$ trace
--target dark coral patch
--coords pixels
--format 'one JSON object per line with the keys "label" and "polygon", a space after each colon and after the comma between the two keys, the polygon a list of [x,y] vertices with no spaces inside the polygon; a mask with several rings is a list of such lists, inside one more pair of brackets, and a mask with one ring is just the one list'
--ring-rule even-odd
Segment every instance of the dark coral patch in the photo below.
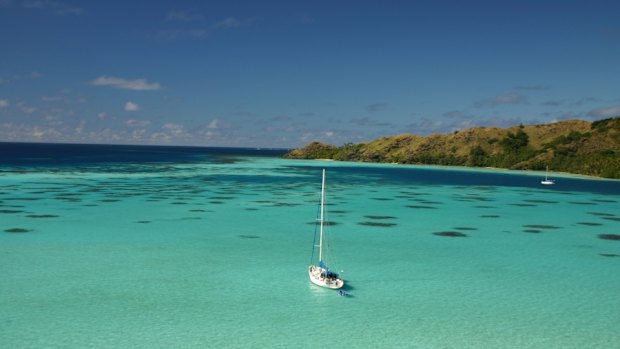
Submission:
{"label": "dark coral patch", "polygon": [[620,217],[603,217],[603,219],[607,220],[616,221],[620,221]]}
{"label": "dark coral patch", "polygon": [[371,215],[367,215],[363,217],[365,217],[371,219],[381,220],[384,219],[395,219],[398,217],[392,216],[387,216]]}
{"label": "dark coral patch", "polygon": [[368,222],[361,222],[357,224],[368,226],[385,227],[389,227],[394,226],[397,224],[395,223],[374,222],[370,222],[366,221]]}
{"label": "dark coral patch", "polygon": [[532,199],[528,200],[524,200],[525,202],[538,203],[543,203],[554,204],[558,203],[557,201],[541,200],[535,199]]}
{"label": "dark coral patch", "polygon": [[32,231],[30,229],[18,228],[10,228],[8,229],[3,230],[8,233],[24,233]]}
{"label": "dark coral patch", "polygon": [[603,225],[601,223],[585,222],[578,222],[577,224],[589,226],[599,226]]}
{"label": "dark coral patch", "polygon": [[6,198],[3,200],[10,201],[35,201],[43,199],[41,198],[23,197],[18,197],[14,198]]}
{"label": "dark coral patch", "polygon": [[468,195],[466,196],[455,196],[455,200],[460,201],[471,201],[488,202],[493,201],[495,200],[487,197],[478,196],[474,195]]}
{"label": "dark coral patch", "polygon": [[474,206],[474,208],[485,209],[490,209],[495,208],[494,206],[480,205],[476,205],[478,206]]}
{"label": "dark coral patch", "polygon": [[467,235],[463,233],[459,232],[451,231],[445,231],[441,232],[437,232],[433,233],[433,235],[449,237],[467,237]]}
{"label": "dark coral patch", "polygon": [[601,239],[608,240],[620,241],[620,235],[616,234],[601,234],[597,236]]}
{"label": "dark coral patch", "polygon": [[588,214],[597,216],[606,217],[611,217],[615,216],[614,214],[601,212],[588,212]]}
{"label": "dark coral patch", "polygon": [[214,204],[224,204],[224,202],[220,201],[209,201],[209,203]]}
{"label": "dark coral patch", "polygon": [[484,218],[498,218],[501,216],[497,215],[482,215],[479,217]]}
{"label": "dark coral patch", "polygon": [[201,220],[204,218],[200,217],[185,217],[181,218],[181,220]]}
{"label": "dark coral patch", "polygon": [[525,203],[517,203],[513,204],[509,204],[513,206],[524,207],[533,207],[537,206],[537,205]]}
{"label": "dark coral patch", "polygon": [[619,201],[608,199],[593,199],[592,201],[596,202],[607,203],[616,203]]}
{"label": "dark coral patch", "polygon": [[541,231],[542,230],[532,229],[527,229],[523,230],[524,232],[529,233],[540,233]]}
{"label": "dark coral patch", "polygon": [[529,225],[524,225],[522,226],[528,228],[543,229],[560,229],[561,227],[550,225],[545,225],[531,224]]}
{"label": "dark coral patch", "polygon": [[620,257],[620,255],[618,254],[606,254],[603,253],[599,254],[600,256],[609,257]]}
{"label": "dark coral patch", "polygon": [[16,210],[0,210],[0,213],[9,214],[20,213],[24,211]]}
{"label": "dark coral patch", "polygon": [[436,207],[420,205],[406,205],[406,207],[417,209],[437,209]]}
{"label": "dark coral patch", "polygon": [[569,203],[577,205],[597,205],[597,203],[591,202],[569,202]]}
{"label": "dark coral patch", "polygon": [[471,231],[478,230],[478,228],[470,227],[455,227],[452,229],[466,231]]}
{"label": "dark coral patch", "polygon": [[58,215],[48,214],[30,214],[32,215],[27,215],[27,217],[32,218],[55,218],[59,217]]}
{"label": "dark coral patch", "polygon": [[137,223],[146,224],[151,223],[151,221],[144,220],[142,221],[137,221]]}
{"label": "dark coral patch", "polygon": [[261,237],[257,235],[246,235],[242,234],[237,236],[240,238],[245,239],[257,239]]}
{"label": "dark coral patch", "polygon": [[381,201],[389,201],[394,199],[391,198],[372,198],[370,199]]}
{"label": "dark coral patch", "polygon": [[68,202],[81,202],[82,200],[78,198],[55,198],[58,200],[62,200]]}
{"label": "dark coral patch", "polygon": [[[325,226],[333,226],[337,224],[339,224],[333,221],[324,221],[323,224]],[[321,223],[317,220],[316,222],[307,223],[310,224],[318,225]]]}

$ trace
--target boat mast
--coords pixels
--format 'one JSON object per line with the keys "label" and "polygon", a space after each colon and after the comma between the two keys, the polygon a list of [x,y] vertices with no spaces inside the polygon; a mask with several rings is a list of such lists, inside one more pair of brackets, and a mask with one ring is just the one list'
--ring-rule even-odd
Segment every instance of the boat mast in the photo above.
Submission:
{"label": "boat mast", "polygon": [[324,203],[325,181],[325,169],[323,169],[322,176],[322,181],[321,198],[320,219],[320,231],[319,252],[319,261],[322,261],[322,254],[323,236],[324,214]]}

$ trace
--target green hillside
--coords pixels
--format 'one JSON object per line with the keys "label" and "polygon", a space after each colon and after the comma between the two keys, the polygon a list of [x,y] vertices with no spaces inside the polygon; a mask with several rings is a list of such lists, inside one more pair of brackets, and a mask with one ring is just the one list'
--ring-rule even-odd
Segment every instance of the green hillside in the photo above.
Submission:
{"label": "green hillside", "polygon": [[487,167],[528,170],[544,170],[547,165],[551,170],[609,178],[620,178],[620,117],[591,122],[574,120],[539,125],[515,126],[509,128],[479,127],[455,132],[451,134],[434,134],[425,137],[408,134],[380,138],[370,142],[355,144],[346,144],[340,147],[313,142],[303,148],[293,150],[284,156],[288,158],[307,159],[328,159],[352,161],[464,166]]}

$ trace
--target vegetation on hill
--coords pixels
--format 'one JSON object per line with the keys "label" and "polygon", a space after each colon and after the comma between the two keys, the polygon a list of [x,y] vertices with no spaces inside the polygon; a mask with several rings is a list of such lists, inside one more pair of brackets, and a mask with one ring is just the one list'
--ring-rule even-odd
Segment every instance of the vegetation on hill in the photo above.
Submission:
{"label": "vegetation on hill", "polygon": [[348,161],[379,162],[415,164],[431,164],[461,166],[492,167],[514,169],[544,170],[547,165],[551,170],[609,178],[620,178],[620,117],[591,122],[575,120],[538,125],[516,126],[505,129],[490,127],[473,128],[448,134],[435,134],[425,137],[408,134],[380,138],[370,142],[355,144],[346,144],[340,147],[313,142],[303,148],[293,150],[284,156],[288,158],[307,159],[330,159]]}

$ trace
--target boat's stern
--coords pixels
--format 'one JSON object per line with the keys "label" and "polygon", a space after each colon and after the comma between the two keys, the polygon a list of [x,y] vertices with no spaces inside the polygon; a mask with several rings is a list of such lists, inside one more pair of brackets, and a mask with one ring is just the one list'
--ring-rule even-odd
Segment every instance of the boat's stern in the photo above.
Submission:
{"label": "boat's stern", "polygon": [[344,285],[344,280],[338,277],[327,277],[324,275],[328,274],[328,270],[317,266],[311,265],[308,270],[309,274],[310,281],[315,284],[319,286],[328,288],[333,289],[341,289]]}

